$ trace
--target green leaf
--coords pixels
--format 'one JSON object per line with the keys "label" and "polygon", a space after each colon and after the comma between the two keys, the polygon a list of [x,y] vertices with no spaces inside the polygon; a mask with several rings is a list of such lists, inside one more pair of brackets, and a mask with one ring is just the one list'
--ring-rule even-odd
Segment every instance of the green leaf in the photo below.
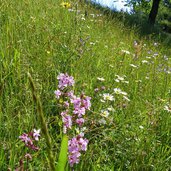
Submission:
{"label": "green leaf", "polygon": [[65,169],[68,157],[67,152],[68,154],[68,139],[67,135],[63,135],[63,136],[61,144],[60,152],[57,166],[56,171],[65,171]]}

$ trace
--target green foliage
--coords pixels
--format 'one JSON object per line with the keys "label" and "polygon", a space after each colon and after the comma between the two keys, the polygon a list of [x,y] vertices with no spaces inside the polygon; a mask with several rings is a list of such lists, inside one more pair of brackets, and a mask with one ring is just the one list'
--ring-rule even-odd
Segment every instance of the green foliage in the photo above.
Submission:
{"label": "green foliage", "polygon": [[56,171],[65,171],[66,169],[66,165],[68,160],[67,156],[68,158],[67,152],[68,154],[68,139],[67,135],[63,135],[61,145],[59,157]]}
{"label": "green foliage", "polygon": [[[170,75],[171,61],[171,48],[163,45],[160,41],[160,35],[151,34],[149,37],[140,38],[137,32],[138,27],[126,27],[121,20],[125,17],[123,14],[112,16],[106,16],[102,13],[93,9],[87,4],[82,4],[72,0],[72,11],[62,7],[58,1],[54,0],[27,0],[18,2],[17,0],[8,0],[4,1],[0,0],[0,33],[1,37],[0,42],[0,155],[0,170],[14,170],[18,167],[20,159],[24,151],[19,142],[18,138],[21,133],[30,131],[34,128],[41,128],[41,123],[37,116],[37,109],[33,101],[27,73],[30,72],[33,78],[36,89],[42,103],[42,108],[49,133],[51,136],[52,151],[56,162],[60,149],[61,137],[62,131],[60,114],[57,108],[54,92],[56,88],[57,84],[56,76],[61,72],[66,72],[74,77],[76,81],[75,91],[80,93],[84,89],[86,95],[92,96],[92,107],[86,118],[87,125],[86,138],[90,140],[87,152],[83,154],[80,163],[73,169],[77,171],[86,171],[135,170],[170,170],[171,137],[170,134],[171,117],[169,109],[164,111],[166,105],[170,108],[171,88],[171,79]],[[49,169],[47,160],[48,156],[45,140],[42,135],[40,142],[41,147],[39,152],[33,156],[33,160],[29,164],[29,170],[40,171],[44,171]],[[105,117],[101,114],[101,110],[108,107],[108,103],[104,103],[100,101],[103,93],[112,93],[114,88],[119,88],[123,91],[127,92],[130,102],[124,100],[121,96],[113,94],[116,99],[110,105],[114,106],[115,110],[110,112],[109,117]],[[130,83],[116,82],[117,74]],[[94,88],[100,88],[103,86],[107,88],[102,92],[94,92]],[[106,81],[100,82],[96,77],[103,77]],[[101,124],[100,119],[105,119],[108,124]],[[66,142],[65,145],[65,153],[60,155],[66,154]],[[136,39],[137,45],[133,44]],[[65,170],[72,170],[70,167]]]}

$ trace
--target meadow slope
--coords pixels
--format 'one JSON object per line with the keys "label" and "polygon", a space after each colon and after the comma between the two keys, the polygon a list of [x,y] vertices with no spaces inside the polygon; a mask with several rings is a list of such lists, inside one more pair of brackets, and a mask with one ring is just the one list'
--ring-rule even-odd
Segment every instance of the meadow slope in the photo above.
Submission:
{"label": "meadow slope", "polygon": [[[29,151],[19,139],[19,136],[34,129],[39,129],[41,124],[37,113],[36,106],[32,97],[32,93],[28,77],[28,72],[30,73],[34,81],[37,93],[40,97],[48,128],[52,141],[54,158],[57,162],[62,132],[62,126],[60,113],[58,105],[59,101],[55,98],[54,92],[57,88],[58,82],[56,78],[60,73],[67,73],[75,78],[74,92],[77,94],[84,92],[86,95],[91,97],[91,107],[84,117],[86,129],[85,136],[89,141],[87,151],[82,153],[79,164],[73,166],[76,171],[101,171],[128,170],[132,171],[151,170],[162,171],[171,170],[171,62],[171,50],[158,41],[154,40],[149,37],[140,38],[138,34],[138,28],[125,26],[122,21],[123,14],[112,19],[108,16],[86,4],[82,4],[75,1],[71,1],[71,7],[67,7],[61,5],[62,1],[50,0],[24,0],[20,1],[14,0],[0,0],[0,170],[5,171],[9,169],[14,170],[19,166],[19,162],[24,154],[29,153],[32,155],[32,161],[25,162],[25,166],[30,170],[37,171],[49,170],[47,159],[46,145],[44,136],[41,134],[39,143],[40,151]],[[66,170],[72,170],[68,165]]]}

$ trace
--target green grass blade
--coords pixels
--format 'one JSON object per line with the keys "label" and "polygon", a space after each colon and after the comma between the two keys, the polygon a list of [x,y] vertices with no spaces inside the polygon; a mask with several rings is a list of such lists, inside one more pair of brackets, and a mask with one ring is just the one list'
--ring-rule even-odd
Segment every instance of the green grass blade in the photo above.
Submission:
{"label": "green grass blade", "polygon": [[68,146],[68,139],[67,135],[63,135],[62,142],[61,143],[61,147],[59,156],[58,163],[56,171],[64,171],[66,166],[67,160]]}

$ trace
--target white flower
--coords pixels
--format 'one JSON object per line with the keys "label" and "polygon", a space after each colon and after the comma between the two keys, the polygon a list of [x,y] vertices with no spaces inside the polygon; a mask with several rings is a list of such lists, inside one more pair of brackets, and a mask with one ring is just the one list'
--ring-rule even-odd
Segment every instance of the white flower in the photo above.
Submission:
{"label": "white flower", "polygon": [[127,94],[127,93],[123,91],[119,88],[114,88],[114,93],[117,94],[121,94],[126,96]]}
{"label": "white flower", "polygon": [[108,93],[104,93],[103,95],[103,99],[109,101],[114,101],[114,97]]}
{"label": "white flower", "polygon": [[98,80],[103,82],[104,81],[106,80],[102,77],[97,77]]}
{"label": "white flower", "polygon": [[140,129],[144,129],[144,128],[141,124],[139,127]]}
{"label": "white flower", "polygon": [[34,129],[33,136],[36,141],[38,141],[40,136],[40,129],[36,130],[37,129]]}
{"label": "white flower", "polygon": [[157,44],[155,41],[154,46],[158,46],[158,42]]}
{"label": "white flower", "polygon": [[130,53],[130,52],[126,50],[122,50],[122,52],[129,55]]}
{"label": "white flower", "polygon": [[109,112],[106,110],[101,110],[101,111],[100,115],[104,117],[108,117],[109,116]]}
{"label": "white flower", "polygon": [[164,111],[165,110],[169,112],[171,112],[171,108],[169,106],[165,105],[164,107]]}

